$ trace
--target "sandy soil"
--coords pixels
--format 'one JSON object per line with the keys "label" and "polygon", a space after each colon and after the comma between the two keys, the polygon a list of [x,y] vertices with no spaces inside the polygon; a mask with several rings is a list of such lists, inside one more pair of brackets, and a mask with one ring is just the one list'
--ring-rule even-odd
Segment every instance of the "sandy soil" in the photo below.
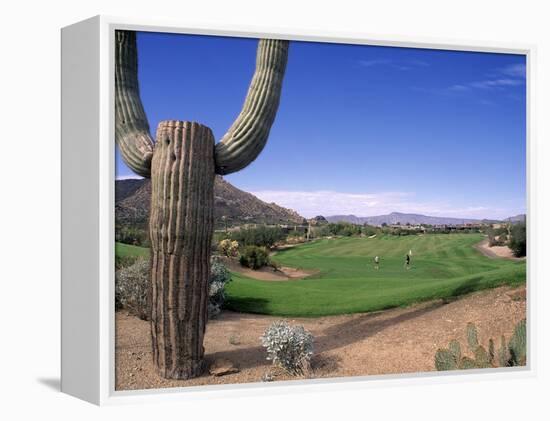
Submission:
{"label": "sandy soil", "polygon": [[485,239],[476,245],[476,249],[486,256],[490,258],[504,258],[512,260],[525,260],[525,257],[519,258],[514,256],[512,250],[507,246],[497,246],[489,247],[489,239]]}
{"label": "sandy soil", "polygon": [[[526,317],[525,288],[500,287],[492,290],[478,292],[451,302],[439,300],[410,307],[363,314],[334,316],[311,319],[286,319],[292,324],[300,324],[313,333],[315,340],[315,352],[310,377],[316,378],[434,371],[434,354],[439,347],[445,347],[451,339],[458,339],[466,350],[465,331],[467,322],[474,322],[478,328],[480,341],[486,346],[490,338],[510,337],[517,322]],[[229,360],[240,368],[240,372],[217,377],[206,374],[198,378],[186,381],[166,380],[157,375],[152,360],[149,323],[122,312],[116,312],[116,390],[140,389],[198,385],[259,382],[266,373],[273,372],[276,380],[289,380],[288,376],[273,370],[260,343],[259,338],[270,323],[281,318],[268,316],[223,312],[218,319],[210,321],[207,327],[205,343],[207,365],[220,358]]]}
{"label": "sandy soil", "polygon": [[244,267],[234,260],[226,258],[222,258],[223,262],[229,270],[235,273],[241,274],[247,277],[259,280],[268,281],[285,281],[302,279],[320,272],[318,271],[309,270],[309,271],[296,268],[281,266],[277,270],[271,267],[265,267],[255,270]]}

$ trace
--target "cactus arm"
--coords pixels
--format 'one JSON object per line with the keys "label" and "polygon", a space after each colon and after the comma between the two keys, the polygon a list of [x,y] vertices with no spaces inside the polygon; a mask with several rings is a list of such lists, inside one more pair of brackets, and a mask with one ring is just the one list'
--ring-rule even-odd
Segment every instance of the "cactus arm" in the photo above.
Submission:
{"label": "cactus arm", "polygon": [[115,135],[121,154],[126,164],[138,175],[149,178],[151,170],[151,161],[153,153],[153,142],[149,132],[149,125],[140,98],[137,74],[137,59],[136,34],[132,31],[116,31],[115,56],[115,110],[116,114]]}
{"label": "cactus arm", "polygon": [[260,40],[258,45],[255,71],[241,112],[230,128],[215,148],[215,161],[216,173],[222,175],[237,171],[249,165],[258,155],[265,145],[278,108],[288,54],[288,41],[280,40]]}

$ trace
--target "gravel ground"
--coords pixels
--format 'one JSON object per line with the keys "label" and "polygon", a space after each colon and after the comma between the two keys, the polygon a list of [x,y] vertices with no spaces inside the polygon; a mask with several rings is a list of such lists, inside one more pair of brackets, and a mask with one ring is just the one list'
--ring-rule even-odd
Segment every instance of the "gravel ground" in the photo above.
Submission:
{"label": "gravel ground", "polygon": [[[486,346],[490,338],[494,338],[498,344],[501,334],[510,337],[517,322],[526,317],[525,288],[500,287],[492,290],[478,292],[450,302],[440,300],[409,307],[370,313],[312,318],[285,319],[290,323],[303,325],[315,336],[315,354],[309,376],[313,378],[387,374],[394,373],[425,372],[434,370],[434,354],[439,347],[446,347],[450,339],[458,339],[466,350],[465,329],[468,322],[474,322],[478,328],[480,342]],[[260,315],[244,314],[225,311],[216,319],[209,322],[205,339],[206,359],[207,365],[218,359],[227,359],[240,368],[240,372],[221,376],[212,376],[207,373],[200,377],[190,380],[166,380],[157,375],[152,360],[149,323],[121,311],[116,313],[116,389],[121,390],[258,382],[268,373],[272,374],[275,380],[289,380],[289,376],[272,368],[258,339],[271,322],[282,318]]]}

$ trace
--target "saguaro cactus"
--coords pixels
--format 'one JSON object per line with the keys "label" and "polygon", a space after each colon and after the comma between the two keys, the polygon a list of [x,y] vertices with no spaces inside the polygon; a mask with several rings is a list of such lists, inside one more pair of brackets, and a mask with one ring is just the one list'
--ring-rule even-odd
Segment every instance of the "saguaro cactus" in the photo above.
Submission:
{"label": "saguaro cactus", "polygon": [[151,138],[148,123],[140,98],[137,70],[136,32],[116,31],[115,78],[116,140],[125,163],[136,173],[152,180],[151,211],[149,225],[152,267],[151,282],[151,328],[154,362],[163,378],[186,379],[199,375],[203,368],[203,341],[207,316],[209,261],[213,226],[214,182],[215,174],[228,174],[244,168],[254,160],[264,147],[277,111],[288,54],[288,41],[272,40],[259,40],[256,67],[241,113],[217,145],[209,128],[198,123],[178,121],[163,121],[158,126],[155,144]]}

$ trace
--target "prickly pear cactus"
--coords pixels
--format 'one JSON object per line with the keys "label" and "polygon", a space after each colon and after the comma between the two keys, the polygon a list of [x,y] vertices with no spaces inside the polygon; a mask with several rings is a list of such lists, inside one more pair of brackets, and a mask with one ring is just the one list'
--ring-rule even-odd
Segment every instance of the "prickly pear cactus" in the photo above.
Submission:
{"label": "prickly pear cactus", "polygon": [[458,369],[458,363],[453,352],[448,349],[437,349],[435,356],[435,366],[438,371],[447,371],[454,370]]}
{"label": "prickly pear cactus", "polygon": [[438,349],[435,355],[434,361],[436,370],[441,371],[450,370],[498,367],[521,366],[526,364],[526,320],[523,320],[516,325],[513,335],[508,345],[504,336],[501,337],[501,343],[499,349],[495,353],[495,347],[493,339],[489,339],[488,351],[480,343],[479,345],[477,327],[473,324],[469,322],[466,328],[466,338],[468,343],[468,347],[473,354],[473,358],[461,354],[460,342],[454,340],[449,343],[448,349]]}
{"label": "prickly pear cactus", "polygon": [[476,350],[479,345],[478,339],[478,335],[476,326],[472,323],[468,323],[466,328],[467,338],[468,344],[470,351],[475,353]]}
{"label": "prickly pear cactus", "polygon": [[510,365],[515,366],[522,366],[526,364],[526,353],[527,339],[526,320],[522,320],[516,327],[514,331],[513,335],[508,346],[510,355]]}

